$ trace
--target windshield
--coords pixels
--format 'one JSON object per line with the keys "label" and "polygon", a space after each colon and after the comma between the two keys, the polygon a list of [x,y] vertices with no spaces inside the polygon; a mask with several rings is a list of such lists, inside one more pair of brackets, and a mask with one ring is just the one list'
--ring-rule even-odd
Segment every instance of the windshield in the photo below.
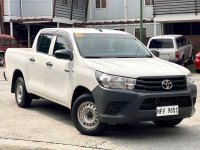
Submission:
{"label": "windshield", "polygon": [[167,48],[174,48],[172,39],[152,39],[150,42],[149,48],[154,48],[158,49]]}
{"label": "windshield", "polygon": [[152,57],[151,53],[141,44],[133,37],[131,35],[125,34],[120,34],[96,33],[77,33],[74,35],[80,53],[83,57],[88,58],[111,58],[115,57],[124,58],[137,58]]}

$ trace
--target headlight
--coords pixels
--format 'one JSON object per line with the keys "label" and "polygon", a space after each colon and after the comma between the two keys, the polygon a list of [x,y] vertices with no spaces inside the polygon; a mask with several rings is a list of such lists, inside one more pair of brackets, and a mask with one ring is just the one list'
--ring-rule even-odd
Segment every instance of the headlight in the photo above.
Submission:
{"label": "headlight", "polygon": [[187,86],[188,86],[194,83],[194,79],[191,74],[191,73],[187,75]]}
{"label": "headlight", "polygon": [[107,74],[96,71],[96,76],[97,80],[101,86],[106,87],[104,88],[115,89],[122,89],[133,90],[135,86],[136,82],[136,79],[128,78],[117,76]]}

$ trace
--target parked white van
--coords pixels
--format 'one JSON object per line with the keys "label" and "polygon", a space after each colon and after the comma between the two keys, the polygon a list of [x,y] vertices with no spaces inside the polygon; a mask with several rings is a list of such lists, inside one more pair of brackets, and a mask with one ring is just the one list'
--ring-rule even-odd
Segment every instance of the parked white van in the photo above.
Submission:
{"label": "parked white van", "polygon": [[194,54],[192,45],[187,43],[187,42],[184,36],[182,35],[165,35],[161,36],[157,36],[150,38],[149,43],[148,41],[147,47],[151,50],[156,50],[160,52],[160,54],[159,58],[169,61],[177,63],[183,65],[187,60],[190,64],[191,63],[193,62]]}

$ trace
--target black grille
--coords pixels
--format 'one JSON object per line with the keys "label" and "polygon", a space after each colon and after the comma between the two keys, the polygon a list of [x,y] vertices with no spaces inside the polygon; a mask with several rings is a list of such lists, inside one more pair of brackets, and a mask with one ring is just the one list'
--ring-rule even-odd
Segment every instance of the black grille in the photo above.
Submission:
{"label": "black grille", "polygon": [[[174,76],[170,77],[171,76],[167,77],[139,77],[136,82],[135,88],[136,90],[149,91],[173,91],[182,90],[186,90],[187,86],[186,77],[184,76]],[[172,89],[169,90],[165,90],[162,86],[162,82],[165,80],[170,80],[173,84],[173,85]]]}
{"label": "black grille", "polygon": [[155,107],[163,106],[167,106],[178,105],[180,107],[190,107],[192,105],[191,102],[190,97],[184,96],[186,97],[171,97],[155,98],[149,98],[145,99],[140,107],[140,110],[153,110],[157,108]]}

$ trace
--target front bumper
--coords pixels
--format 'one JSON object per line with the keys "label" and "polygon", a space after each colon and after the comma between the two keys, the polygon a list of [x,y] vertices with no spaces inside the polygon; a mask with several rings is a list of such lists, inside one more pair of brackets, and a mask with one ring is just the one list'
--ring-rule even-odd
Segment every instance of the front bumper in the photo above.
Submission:
{"label": "front bumper", "polygon": [[[112,124],[118,124],[131,123],[141,121],[154,121],[159,120],[180,119],[190,117],[194,114],[195,110],[194,106],[196,102],[197,93],[197,89],[196,85],[192,85],[187,88],[187,90],[178,91],[166,92],[146,92],[136,91],[120,90],[122,89],[116,90],[111,89],[113,90],[103,88],[99,86],[96,87],[92,92],[97,107],[98,113],[98,117],[100,121],[105,123]],[[157,117],[156,114],[156,109],[144,110],[141,109],[141,106],[146,99],[171,98],[169,97],[178,99],[180,97],[188,97],[189,100],[191,105],[186,107],[179,107],[179,114],[177,115],[171,116]]]}

